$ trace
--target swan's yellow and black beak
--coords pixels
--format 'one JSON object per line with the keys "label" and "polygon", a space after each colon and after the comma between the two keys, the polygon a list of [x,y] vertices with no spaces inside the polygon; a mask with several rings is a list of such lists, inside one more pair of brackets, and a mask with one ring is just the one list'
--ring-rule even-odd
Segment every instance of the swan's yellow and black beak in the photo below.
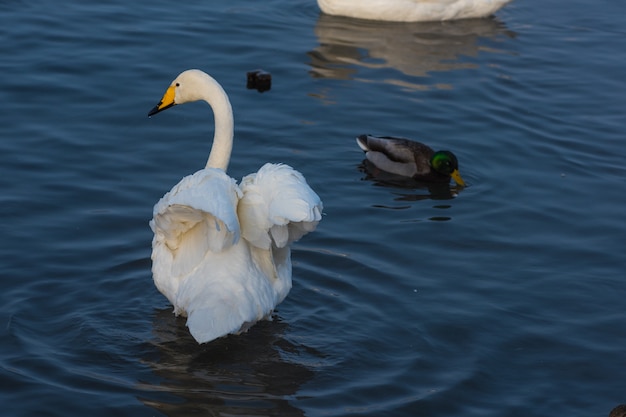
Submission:
{"label": "swan's yellow and black beak", "polygon": [[148,116],[151,116],[169,108],[176,105],[175,100],[175,86],[173,85],[167,89],[160,102],[149,112]]}
{"label": "swan's yellow and black beak", "polygon": [[465,185],[465,183],[460,174],[458,170],[459,169],[455,169],[450,175],[457,185],[464,187]]}

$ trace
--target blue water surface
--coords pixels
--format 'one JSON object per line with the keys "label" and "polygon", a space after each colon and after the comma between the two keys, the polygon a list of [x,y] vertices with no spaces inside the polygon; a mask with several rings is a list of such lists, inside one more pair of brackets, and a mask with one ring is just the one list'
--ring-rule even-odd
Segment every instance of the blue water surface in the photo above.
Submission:
{"label": "blue water surface", "polygon": [[[418,24],[371,22],[322,15],[313,0],[149,2],[50,2],[38,0],[0,3],[1,108],[0,139],[0,273],[0,403],[6,416],[251,416],[604,416],[626,398],[626,230],[625,139],[626,99],[623,5],[616,1],[515,0],[490,19]],[[151,281],[151,207],[181,178],[205,166],[214,121],[207,105],[199,103],[174,108],[151,119],[146,116],[179,71],[198,67],[215,76],[229,94],[235,112],[236,138],[229,174],[238,179],[268,162],[284,162],[300,170],[324,201],[324,217],[317,230],[292,247],[294,288],[269,321],[259,323],[246,333],[199,346]],[[404,136],[456,152],[467,187],[429,188],[390,180],[366,169],[354,138],[361,133]],[[272,73],[272,89],[264,93],[246,89],[246,72],[259,68]]]}

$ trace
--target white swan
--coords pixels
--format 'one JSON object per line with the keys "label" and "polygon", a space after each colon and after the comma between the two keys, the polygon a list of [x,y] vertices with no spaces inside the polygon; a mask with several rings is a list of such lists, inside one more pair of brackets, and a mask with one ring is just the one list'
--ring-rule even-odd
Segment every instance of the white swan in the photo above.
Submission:
{"label": "white swan", "polygon": [[317,0],[320,9],[326,14],[373,20],[408,22],[440,21],[486,17],[492,14],[512,0]]}
{"label": "white swan", "polygon": [[286,297],[292,285],[291,276],[290,244],[315,228],[321,218],[322,204],[318,196],[307,184],[303,176],[289,166],[280,164],[266,164],[256,173],[244,177],[239,186],[226,173],[231,154],[234,124],[232,110],[228,97],[217,81],[200,70],[186,70],[173,81],[156,107],[149,112],[150,116],[177,104],[201,100],[206,101],[214,111],[215,128],[212,148],[205,168],[184,178],[155,205],[150,225],[154,233],[152,244],[152,269],[155,285],[174,307],[174,313],[187,316],[187,326],[198,343],[205,343],[225,335],[244,331],[257,321],[269,316],[277,304]]}

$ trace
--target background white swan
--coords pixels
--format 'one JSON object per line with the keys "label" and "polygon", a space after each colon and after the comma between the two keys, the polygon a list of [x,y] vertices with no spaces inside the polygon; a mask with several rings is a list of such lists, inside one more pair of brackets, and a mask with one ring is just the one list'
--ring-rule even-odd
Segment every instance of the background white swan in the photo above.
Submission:
{"label": "background white swan", "polygon": [[438,21],[487,17],[511,1],[512,0],[317,0],[320,8],[326,14],[373,20],[408,22]]}
{"label": "background white swan", "polygon": [[234,122],[231,105],[225,92],[216,80],[200,70],[187,70],[180,74],[170,85],[159,104],[149,112],[150,116],[177,104],[201,100],[206,101],[214,111],[215,129],[213,143],[206,168],[184,178],[155,205],[150,226],[154,232],[152,258],[152,269],[155,285],[173,305],[174,313],[187,316],[187,325],[194,338],[201,344],[228,334],[244,331],[255,322],[267,317],[286,296],[291,288],[291,275],[290,244],[315,228],[321,219],[322,203],[301,174],[287,165],[266,163],[257,173],[246,176],[239,187],[226,173],[232,148]]}

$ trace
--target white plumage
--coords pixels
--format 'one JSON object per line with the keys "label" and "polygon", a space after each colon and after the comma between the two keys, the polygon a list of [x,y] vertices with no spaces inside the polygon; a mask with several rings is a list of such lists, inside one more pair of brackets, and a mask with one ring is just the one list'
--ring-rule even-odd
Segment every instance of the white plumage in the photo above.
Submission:
{"label": "white plumage", "polygon": [[319,7],[326,14],[343,16],[362,19],[388,21],[410,22],[439,21],[486,17],[492,14],[512,0],[318,0]]}
{"label": "white plumage", "polygon": [[321,218],[322,202],[300,173],[283,164],[265,164],[258,172],[244,177],[239,186],[226,173],[232,147],[233,133],[233,115],[226,93],[213,78],[199,70],[189,70],[182,73],[173,81],[160,102],[149,114],[155,114],[176,104],[200,100],[208,102],[214,111],[215,129],[213,144],[206,168],[184,178],[155,205],[151,227],[154,232],[152,258],[152,268],[155,285],[170,301],[176,314],[187,316],[187,325],[194,338],[201,344],[225,335],[244,331],[257,321],[269,316],[277,304],[286,297],[291,288],[291,273],[290,244],[315,228]]}

